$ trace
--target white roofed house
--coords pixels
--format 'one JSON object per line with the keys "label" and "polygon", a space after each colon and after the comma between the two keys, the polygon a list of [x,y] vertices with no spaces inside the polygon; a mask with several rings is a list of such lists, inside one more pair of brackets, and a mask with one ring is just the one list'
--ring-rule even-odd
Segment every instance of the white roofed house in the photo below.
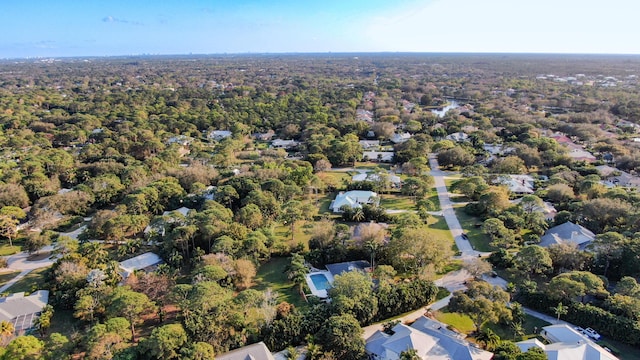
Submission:
{"label": "white roofed house", "polygon": [[421,317],[410,326],[401,323],[396,325],[392,330],[392,336],[379,330],[366,340],[365,350],[373,360],[397,360],[402,352],[412,349],[416,350],[417,355],[421,359],[460,360],[490,360],[494,354],[476,347],[463,339],[463,335],[454,332],[447,329],[445,324],[423,317]]}
{"label": "white roofed house", "polygon": [[330,207],[331,210],[336,213],[343,213],[342,206],[348,206],[352,208],[361,208],[363,204],[373,204],[378,201],[378,197],[377,193],[370,191],[353,190],[346,192],[340,192],[331,204]]}
{"label": "white roofed house", "polygon": [[124,280],[136,271],[150,271],[154,269],[164,261],[156,254],[151,252],[148,252],[118,263],[121,270],[120,274],[122,275]]}
{"label": "white roofed house", "polygon": [[412,135],[408,133],[404,133],[400,134],[399,133],[395,133],[388,139],[395,144],[403,143],[410,139],[412,136]]}
{"label": "white roofed house", "polygon": [[225,138],[232,136],[232,132],[227,130],[212,130],[207,136],[208,138],[217,141],[219,141]]}
{"label": "white roofed house", "polygon": [[0,321],[6,321],[13,324],[15,333],[19,333],[33,328],[35,321],[48,304],[49,290],[39,290],[26,297],[24,292],[15,293],[0,299]]}
{"label": "white roofed house", "polygon": [[517,194],[534,194],[534,178],[528,175],[505,175],[499,177],[497,181],[499,183],[507,186],[512,193]]}
{"label": "white roofed house", "polygon": [[290,149],[295,147],[299,145],[299,142],[294,140],[293,140],[274,139],[271,143],[271,147],[274,148]]}
{"label": "white roofed house", "polygon": [[363,160],[366,161],[392,162],[394,158],[395,153],[391,151],[364,151],[363,154]]}
{"label": "white roofed house", "polygon": [[469,139],[469,135],[463,132],[455,132],[457,133],[453,133],[446,136],[445,139],[458,142],[463,142],[468,140]]}
{"label": "white roofed house", "polygon": [[565,324],[545,326],[540,334],[550,343],[545,344],[535,338],[522,341],[515,344],[524,352],[531,348],[537,347],[543,350],[548,359],[559,360],[617,360],[618,358],[576,330]]}
{"label": "white roofed house", "polygon": [[[377,182],[381,180],[379,174],[373,173],[360,173],[352,176],[352,182],[368,181],[373,182]],[[386,180],[388,180],[392,187],[397,188],[401,187],[401,179],[399,176],[392,174],[383,174],[383,176],[386,176]]]}

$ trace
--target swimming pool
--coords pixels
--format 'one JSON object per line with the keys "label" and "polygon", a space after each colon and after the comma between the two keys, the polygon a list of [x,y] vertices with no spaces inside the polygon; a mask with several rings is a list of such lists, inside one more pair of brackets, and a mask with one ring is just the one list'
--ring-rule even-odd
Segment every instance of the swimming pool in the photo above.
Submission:
{"label": "swimming pool", "polygon": [[310,274],[311,282],[312,280],[313,284],[317,290],[326,290],[330,288],[331,284],[327,278],[323,273],[316,273],[314,274]]}

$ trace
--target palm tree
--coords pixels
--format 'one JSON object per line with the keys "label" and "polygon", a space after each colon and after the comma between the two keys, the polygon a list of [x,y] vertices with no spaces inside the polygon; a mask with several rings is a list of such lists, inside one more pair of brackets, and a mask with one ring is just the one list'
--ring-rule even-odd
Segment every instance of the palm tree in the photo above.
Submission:
{"label": "palm tree", "polygon": [[564,306],[560,301],[556,307],[552,307],[550,308],[557,316],[557,321],[559,321],[561,315],[564,315],[568,313],[568,307]]}
{"label": "palm tree", "polygon": [[12,336],[14,335],[15,329],[13,324],[7,321],[1,321],[0,324],[0,337],[2,340],[2,344],[5,345],[7,341],[6,340]]}
{"label": "palm tree", "polygon": [[353,209],[353,211],[352,220],[355,222],[360,222],[364,220],[365,218],[365,214],[362,208],[360,207]]}
{"label": "palm tree", "polygon": [[480,331],[476,337],[476,341],[483,344],[485,349],[490,351],[494,350],[496,346],[500,343],[500,337],[494,332],[489,328],[485,328]]}
{"label": "palm tree", "polygon": [[298,286],[299,293],[303,296],[303,287],[306,279],[306,275],[309,271],[309,270],[304,263],[304,258],[301,254],[293,253],[291,259],[291,261],[287,268],[287,275],[288,279]]}

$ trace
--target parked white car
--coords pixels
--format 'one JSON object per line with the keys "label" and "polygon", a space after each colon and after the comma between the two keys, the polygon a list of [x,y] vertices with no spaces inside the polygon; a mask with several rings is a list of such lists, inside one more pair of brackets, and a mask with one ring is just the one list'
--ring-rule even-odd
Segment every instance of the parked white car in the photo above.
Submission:
{"label": "parked white car", "polygon": [[601,337],[601,335],[591,328],[588,328],[584,329],[584,334],[595,340],[599,340]]}

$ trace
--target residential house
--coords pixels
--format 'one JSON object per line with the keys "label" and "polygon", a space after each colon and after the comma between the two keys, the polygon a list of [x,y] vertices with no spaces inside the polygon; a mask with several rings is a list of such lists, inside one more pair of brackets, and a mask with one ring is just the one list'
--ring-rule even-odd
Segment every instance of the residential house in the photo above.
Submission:
{"label": "residential house", "polygon": [[149,271],[154,269],[159,264],[163,262],[161,258],[157,254],[150,252],[148,252],[118,263],[121,270],[120,274],[125,279],[130,276],[133,272],[142,270],[143,271]]}
{"label": "residential house", "polygon": [[[352,176],[352,182],[367,181],[373,182],[377,182],[381,180],[379,174],[373,173],[360,173]],[[397,188],[401,187],[401,179],[399,176],[392,174],[383,174],[383,176],[386,176],[386,180],[388,180],[392,187]]]}
{"label": "residential house", "polygon": [[541,334],[550,344],[545,344],[534,338],[516,343],[520,350],[524,352],[533,347],[538,347],[544,351],[548,359],[561,360],[615,360],[619,359],[605,349],[598,345],[582,334],[565,324],[544,326]]}
{"label": "residential house", "polygon": [[380,147],[380,141],[378,140],[360,140],[359,142],[363,149],[376,149]]}
{"label": "residential house", "polygon": [[[534,206],[531,211],[535,212],[542,213],[544,216],[546,220],[553,220],[557,214],[557,209],[551,203],[547,202],[543,202],[541,206]],[[511,201],[511,203],[516,204],[520,204],[522,200],[522,198],[518,198],[516,199]]]}
{"label": "residential house", "polygon": [[167,139],[166,143],[169,144],[176,144],[180,145],[184,147],[188,147],[193,141],[194,139],[191,137],[183,135],[177,135],[179,136],[174,136]]}
{"label": "residential house", "polygon": [[365,272],[370,271],[371,265],[368,261],[362,260],[357,261],[352,261],[339,263],[329,264],[325,265],[326,269],[330,272],[333,277],[340,275],[346,272],[355,271],[360,271]]}
{"label": "residential house", "polygon": [[421,359],[464,360],[489,360],[493,357],[493,353],[478,348],[463,339],[461,335],[447,329],[446,325],[425,317],[421,317],[410,326],[400,323],[392,328],[392,336],[379,330],[366,340],[365,350],[373,360],[394,360],[399,359],[400,353],[414,348]]}
{"label": "residential house", "polygon": [[14,293],[6,297],[0,299],[0,321],[6,321],[13,324],[15,333],[19,333],[33,328],[35,320],[37,319],[48,303],[49,294],[49,290],[39,290],[26,297],[24,292]]}
{"label": "residential house", "polygon": [[491,155],[503,155],[508,154],[514,151],[515,149],[511,147],[506,147],[502,144],[483,144],[483,149],[489,153]]}
{"label": "residential house", "polygon": [[273,148],[277,148],[290,149],[295,147],[299,145],[299,142],[293,140],[273,139],[271,143],[271,147]]}
{"label": "residential house", "polygon": [[631,174],[620,170],[614,167],[604,165],[600,166],[596,166],[596,168],[604,179],[603,184],[609,187],[618,186],[625,187],[629,187],[640,188],[640,177]]}
{"label": "residential house", "polygon": [[231,131],[223,130],[216,130],[209,132],[208,137],[208,138],[217,141],[219,141],[225,138],[232,136],[232,132]]}
{"label": "residential house", "polygon": [[270,351],[263,342],[253,344],[249,345],[221,354],[215,356],[216,360],[275,360],[273,356]]}
{"label": "residential house", "polygon": [[392,162],[394,158],[394,152],[390,151],[363,151],[363,157],[362,157],[364,161],[371,161],[388,162]]}
{"label": "residential house", "polygon": [[348,206],[352,208],[358,208],[362,207],[362,204],[372,204],[378,201],[378,197],[377,193],[370,191],[351,190],[353,191],[341,192],[339,193],[334,200],[330,205],[331,210],[336,213],[342,213],[342,206]]}
{"label": "residential house", "polygon": [[271,140],[275,134],[276,133],[272,130],[267,131],[269,132],[263,133],[254,133],[253,136],[255,139],[263,141],[271,141]]}
{"label": "residential house", "polygon": [[461,142],[468,141],[469,135],[464,132],[455,132],[457,133],[453,133],[446,136],[445,139],[457,142]]}
{"label": "residential house", "polygon": [[539,245],[543,247],[548,247],[554,244],[567,243],[573,243],[577,245],[579,249],[584,250],[595,238],[595,234],[582,226],[571,222],[567,222],[549,229],[546,232],[541,238]]}
{"label": "residential house", "polygon": [[511,192],[515,194],[534,194],[534,183],[535,179],[529,175],[503,175],[498,177],[497,182],[501,184],[506,185]]}
{"label": "residential house", "polygon": [[408,133],[404,133],[400,134],[399,133],[395,133],[388,139],[395,144],[403,143],[410,139],[412,136],[412,135]]}

